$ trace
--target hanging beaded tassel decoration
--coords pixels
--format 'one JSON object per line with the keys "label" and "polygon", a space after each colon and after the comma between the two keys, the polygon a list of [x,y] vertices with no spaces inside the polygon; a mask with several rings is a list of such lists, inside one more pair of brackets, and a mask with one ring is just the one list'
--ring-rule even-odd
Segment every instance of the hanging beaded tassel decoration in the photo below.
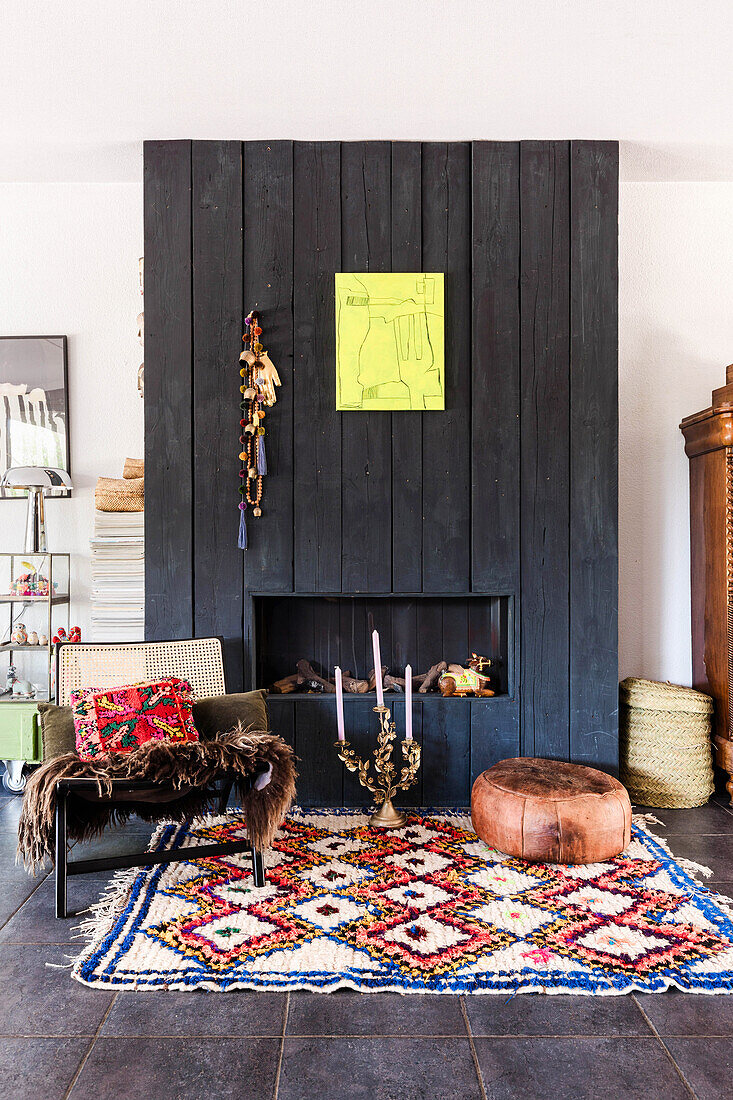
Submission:
{"label": "hanging beaded tassel decoration", "polygon": [[263,491],[263,477],[268,473],[265,449],[265,407],[271,407],[276,403],[275,386],[281,386],[278,374],[260,340],[262,332],[257,312],[253,311],[245,319],[246,331],[242,338],[246,346],[240,357],[240,408],[241,412],[240,423],[241,433],[239,439],[241,450],[239,457],[242,464],[240,471],[240,519],[238,545],[240,549],[247,549],[247,531],[245,515],[248,504],[252,507],[252,515],[258,519],[262,514],[261,503]]}

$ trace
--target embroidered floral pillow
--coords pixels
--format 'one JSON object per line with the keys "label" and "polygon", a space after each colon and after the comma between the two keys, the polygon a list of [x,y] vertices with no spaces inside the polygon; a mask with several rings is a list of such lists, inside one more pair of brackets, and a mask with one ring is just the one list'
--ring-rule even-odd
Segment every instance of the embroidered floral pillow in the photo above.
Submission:
{"label": "embroidered floral pillow", "polygon": [[159,681],[122,686],[102,691],[79,690],[71,693],[71,702],[76,738],[76,750],[81,759],[91,759],[110,753],[129,753],[150,740],[198,741],[198,734],[192,720],[193,697],[188,681],[171,677]]}

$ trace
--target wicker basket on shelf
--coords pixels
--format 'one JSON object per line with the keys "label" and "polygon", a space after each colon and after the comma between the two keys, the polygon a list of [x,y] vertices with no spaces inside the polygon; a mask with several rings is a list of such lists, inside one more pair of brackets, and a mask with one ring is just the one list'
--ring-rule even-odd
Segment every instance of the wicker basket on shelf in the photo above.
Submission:
{"label": "wicker basket on shelf", "polygon": [[124,479],[144,478],[144,460],[126,457],[124,465],[123,474]]}
{"label": "wicker basket on shelf", "polygon": [[144,477],[116,479],[99,477],[97,483],[95,493],[95,508],[100,511],[125,512],[136,512],[144,510]]}
{"label": "wicker basket on shelf", "polygon": [[620,779],[626,787],[633,802],[660,808],[687,808],[705,804],[714,791],[711,738],[713,702],[709,696],[686,687],[628,677],[620,685]]}

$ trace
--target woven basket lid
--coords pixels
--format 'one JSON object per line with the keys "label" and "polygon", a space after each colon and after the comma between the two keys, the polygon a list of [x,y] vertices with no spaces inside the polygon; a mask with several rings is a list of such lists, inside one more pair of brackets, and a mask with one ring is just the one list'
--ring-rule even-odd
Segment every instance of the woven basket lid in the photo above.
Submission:
{"label": "woven basket lid", "polygon": [[620,701],[634,708],[642,709],[705,714],[711,714],[715,708],[711,697],[693,689],[665,682],[658,682],[628,676],[620,685]]}

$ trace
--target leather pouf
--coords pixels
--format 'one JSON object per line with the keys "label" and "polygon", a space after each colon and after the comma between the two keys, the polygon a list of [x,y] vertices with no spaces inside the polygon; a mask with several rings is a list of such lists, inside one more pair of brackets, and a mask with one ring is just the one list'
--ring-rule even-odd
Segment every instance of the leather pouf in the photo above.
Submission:
{"label": "leather pouf", "polygon": [[598,770],[579,765],[536,758],[515,758],[501,761],[480,775],[474,783],[471,802],[472,822],[477,835],[491,847],[511,856],[531,862],[578,864],[599,862],[617,855],[629,845],[631,833],[631,804],[626,790],[618,780]]}

